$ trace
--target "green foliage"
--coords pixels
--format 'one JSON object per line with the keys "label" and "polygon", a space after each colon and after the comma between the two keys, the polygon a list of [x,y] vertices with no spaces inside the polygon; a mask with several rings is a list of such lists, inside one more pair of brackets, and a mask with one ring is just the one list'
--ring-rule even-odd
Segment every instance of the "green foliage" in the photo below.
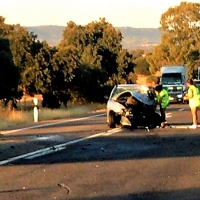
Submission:
{"label": "green foliage", "polygon": [[[27,94],[33,95],[38,93],[42,94],[44,99],[43,106],[52,108],[59,107],[62,102],[65,106],[69,100],[76,102],[80,101],[91,102],[103,102],[105,93],[115,84],[124,83],[131,83],[135,82],[133,57],[127,50],[122,48],[122,35],[120,31],[116,29],[103,18],[98,21],[92,22],[85,26],[78,26],[73,22],[69,22],[66,28],[63,32],[63,38],[57,48],[49,46],[47,42],[42,42],[37,40],[37,36],[32,32],[27,32],[26,29],[18,25],[8,25],[4,23],[4,18],[0,18],[1,27],[0,32],[3,38],[7,39],[9,42],[10,53],[7,49],[5,55],[1,55],[2,61],[21,74],[16,80],[16,73],[8,74],[10,75],[15,74],[11,79],[15,82],[14,86],[20,88]],[[11,90],[11,84],[7,87]],[[2,82],[2,87],[6,85]]]}
{"label": "green foliage", "polygon": [[190,76],[192,76],[193,72],[200,64],[199,56],[200,52],[200,31],[199,27],[200,15],[199,16],[200,10],[200,3],[193,3],[181,2],[180,5],[173,8],[171,7],[164,13],[162,14],[160,22],[161,26],[160,29],[163,33],[160,46],[159,44],[154,50],[152,55],[149,59],[150,67],[150,71],[154,72],[158,69],[163,65],[171,64],[180,65],[188,65],[189,71]]}
{"label": "green foliage", "polygon": [[[183,65],[187,65],[189,68],[190,77],[194,77],[197,72],[197,67],[200,66],[200,14],[200,4],[183,2],[178,6],[169,8],[166,12],[162,14],[160,22],[162,35],[161,43],[153,49],[153,52],[145,57],[142,57],[145,52],[142,50],[133,51],[130,53],[122,47],[123,38],[120,29],[116,29],[103,18],[98,21],[93,21],[85,26],[77,25],[70,20],[63,32],[62,39],[57,47],[53,47],[44,41],[42,42],[37,40],[37,36],[32,32],[29,33],[25,28],[18,25],[7,25],[4,18],[0,16],[0,88],[2,92],[1,97],[10,96],[17,96],[18,91],[22,90],[26,93],[33,95],[37,93],[43,94],[45,106],[54,107],[58,107],[62,103],[66,106],[68,100],[75,102],[103,102],[103,97],[115,84],[136,82],[136,73],[146,75],[155,74],[164,65],[172,64]],[[155,81],[156,77],[148,76],[147,81]]]}
{"label": "green foliage", "polygon": [[12,60],[12,54],[10,48],[10,44],[8,39],[5,39],[0,37],[0,91],[1,91],[0,95],[0,99],[4,99],[5,98],[10,99],[16,96],[17,96],[17,90],[19,78],[19,72],[15,66]]}
{"label": "green foliage", "polygon": [[119,83],[123,83],[132,82],[129,75],[133,70],[134,67],[132,55],[127,52],[127,50],[122,49],[121,40],[122,42],[122,36],[120,31],[116,31],[116,29],[103,18],[99,20],[99,22],[94,21],[85,26],[77,26],[74,22],[69,22],[66,28],[63,33],[63,38],[59,46],[59,51],[68,47],[76,49],[77,54],[80,58],[79,63],[75,72],[72,86],[73,90],[71,93],[74,99],[83,99],[87,101],[102,101],[103,94],[107,87],[107,86],[112,85]]}
{"label": "green foliage", "polygon": [[135,72],[136,74],[145,75],[150,75],[149,66],[150,66],[145,57],[138,57],[135,61],[136,66],[135,67]]}

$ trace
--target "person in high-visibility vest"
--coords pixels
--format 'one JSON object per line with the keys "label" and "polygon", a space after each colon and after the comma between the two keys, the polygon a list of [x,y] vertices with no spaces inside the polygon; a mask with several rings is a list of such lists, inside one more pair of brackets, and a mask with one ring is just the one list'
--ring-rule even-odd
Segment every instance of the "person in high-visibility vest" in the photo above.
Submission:
{"label": "person in high-visibility vest", "polygon": [[192,119],[193,124],[190,126],[189,127],[189,128],[194,129],[196,129],[198,125],[198,109],[200,105],[200,92],[197,86],[195,85],[193,80],[192,79],[188,79],[187,81],[187,85],[188,89],[187,92],[186,97],[189,101],[189,106],[191,111]]}
{"label": "person in high-visibility vest", "polygon": [[155,88],[156,100],[159,106],[160,106],[161,122],[161,127],[165,127],[165,124],[167,124],[166,119],[166,109],[169,105],[169,98],[168,91],[165,89],[164,89],[162,85],[157,85]]}
{"label": "person in high-visibility vest", "polygon": [[154,88],[160,84],[160,78],[158,77],[151,82],[151,87]]}

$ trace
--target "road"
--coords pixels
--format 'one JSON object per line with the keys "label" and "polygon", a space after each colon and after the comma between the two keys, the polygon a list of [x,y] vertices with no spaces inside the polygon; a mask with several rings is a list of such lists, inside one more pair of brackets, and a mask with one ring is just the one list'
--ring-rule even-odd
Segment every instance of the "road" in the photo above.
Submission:
{"label": "road", "polygon": [[50,200],[57,199],[61,200],[65,199],[74,200],[102,200],[106,199],[113,200],[188,200],[200,200],[200,163],[199,159],[200,149],[200,136],[199,132],[200,128],[195,130],[186,129],[187,125],[191,125],[191,118],[189,109],[187,104],[174,104],[169,107],[167,111],[168,121],[174,128],[160,128],[148,131],[143,129],[133,130],[127,128],[121,129],[120,128],[110,129],[107,127],[105,113],[99,114],[97,116],[74,119],[63,120],[45,123],[39,123],[32,127],[21,127],[15,130],[2,131],[0,137],[0,168],[1,172],[0,181],[0,199],[11,200]]}

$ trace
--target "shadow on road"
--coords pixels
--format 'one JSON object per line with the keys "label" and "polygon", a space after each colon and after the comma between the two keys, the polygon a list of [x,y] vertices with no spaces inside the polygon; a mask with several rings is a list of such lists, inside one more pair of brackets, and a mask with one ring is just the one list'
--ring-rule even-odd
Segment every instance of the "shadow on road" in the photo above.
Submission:
{"label": "shadow on road", "polygon": [[16,190],[10,190],[0,191],[0,194],[3,199],[11,199],[11,198],[15,199],[19,196],[20,197],[16,199],[29,199],[31,195],[34,199],[41,199],[41,195],[38,194],[43,194],[43,200],[45,200],[50,199],[49,195],[52,191],[56,191],[59,189],[59,192],[63,195],[60,195],[64,198],[60,198],[58,199],[79,200],[199,200],[200,198],[200,188],[192,188],[180,190],[172,190],[148,192],[134,193],[131,194],[117,195],[114,194],[109,196],[84,197],[74,197],[69,194],[63,192],[61,187],[61,189],[57,188],[59,187],[53,186],[55,187],[37,188],[28,188]]}
{"label": "shadow on road", "polygon": [[114,195],[109,197],[105,196],[90,198],[79,198],[77,199],[69,198],[67,199],[74,200],[199,200],[200,198],[200,192],[199,188],[188,188],[190,189],[180,190],[175,190],[163,191],[147,192],[137,193],[122,195],[116,196]]}
{"label": "shadow on road", "polygon": [[196,133],[192,133],[192,129],[190,134],[184,134],[184,131],[188,133],[188,130],[182,130],[183,133],[172,134],[168,134],[166,129],[158,133],[151,134],[146,134],[142,131],[126,131],[116,134],[109,136],[93,138],[80,142],[75,145],[69,145],[64,149],[55,153],[43,156],[36,159],[25,160],[20,160],[14,163],[19,165],[30,164],[41,164],[64,163],[76,163],[81,162],[104,161],[116,160],[135,159],[148,159],[161,158],[184,157],[191,157],[200,155],[200,134]]}

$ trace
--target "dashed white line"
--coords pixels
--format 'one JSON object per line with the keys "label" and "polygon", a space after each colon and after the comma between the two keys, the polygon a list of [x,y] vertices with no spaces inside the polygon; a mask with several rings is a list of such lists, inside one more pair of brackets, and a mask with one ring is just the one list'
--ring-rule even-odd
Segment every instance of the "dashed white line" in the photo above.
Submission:
{"label": "dashed white line", "polygon": [[168,118],[172,117],[171,114],[172,113],[166,113],[166,118]]}

